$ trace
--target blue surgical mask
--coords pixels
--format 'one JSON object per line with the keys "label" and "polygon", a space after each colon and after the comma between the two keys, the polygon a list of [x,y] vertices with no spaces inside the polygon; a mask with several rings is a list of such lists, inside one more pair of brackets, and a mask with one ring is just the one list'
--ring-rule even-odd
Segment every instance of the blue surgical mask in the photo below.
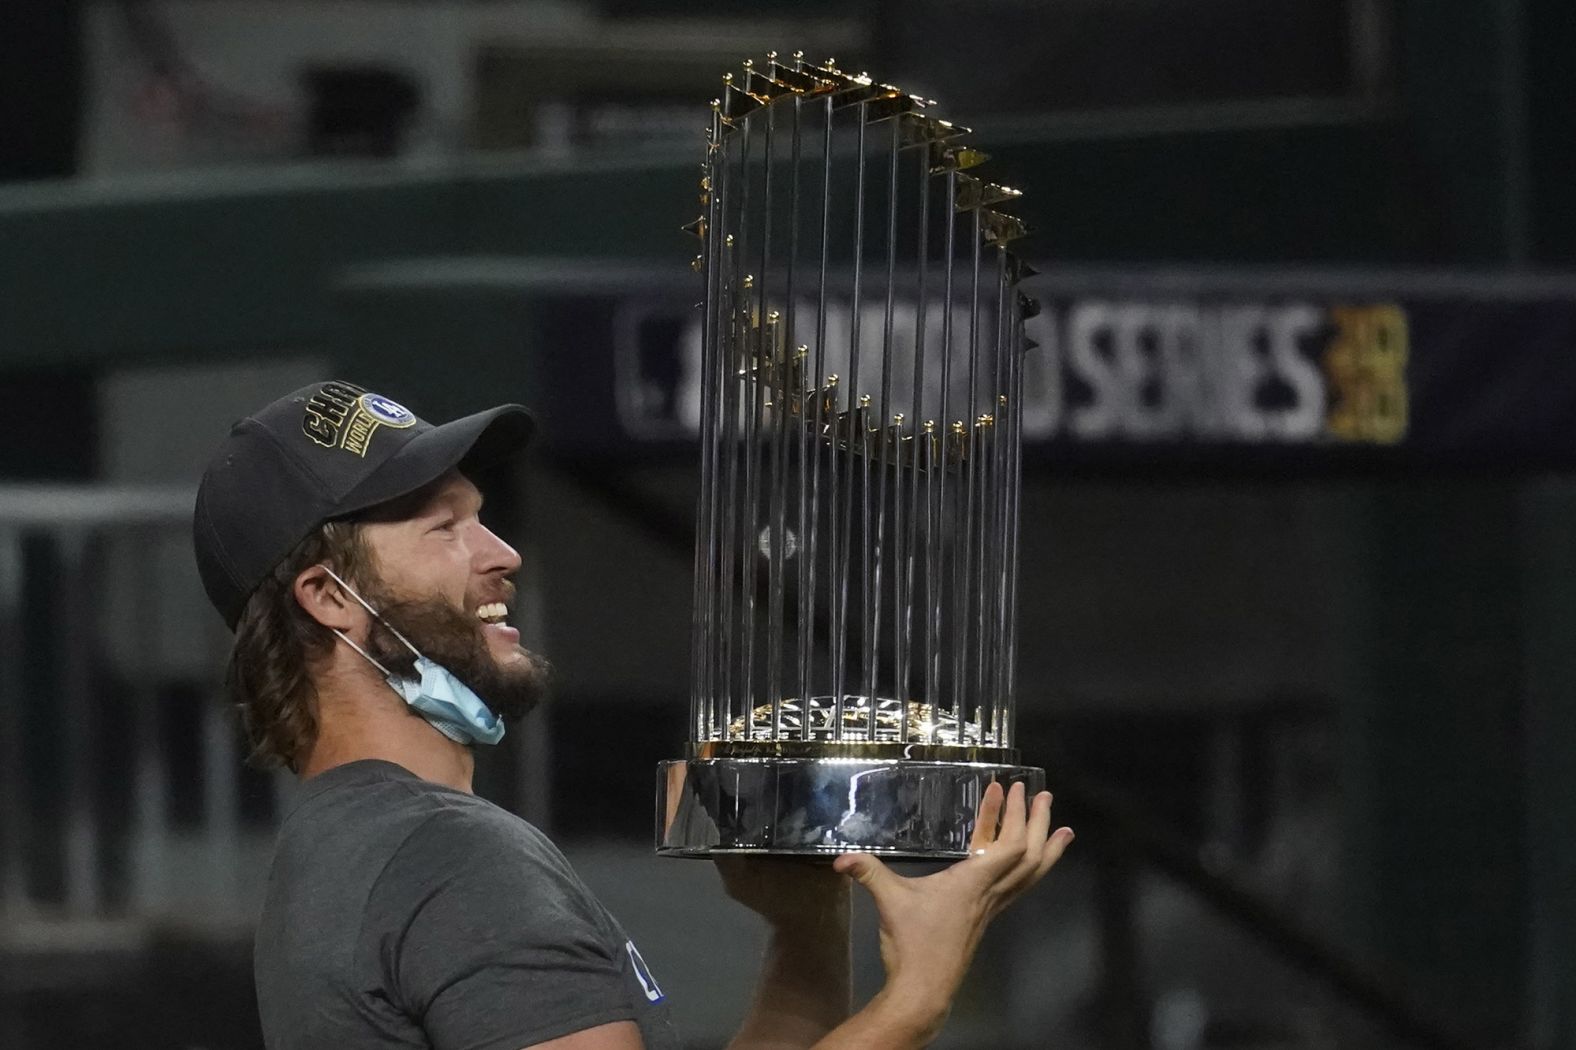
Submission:
{"label": "blue surgical mask", "polygon": [[446,668],[421,654],[412,643],[385,621],[380,614],[330,568],[323,566],[330,576],[411,651],[415,658],[416,677],[396,676],[337,628],[336,635],[381,672],[392,689],[436,729],[445,736],[459,743],[497,744],[506,732],[502,718],[491,711],[475,692]]}

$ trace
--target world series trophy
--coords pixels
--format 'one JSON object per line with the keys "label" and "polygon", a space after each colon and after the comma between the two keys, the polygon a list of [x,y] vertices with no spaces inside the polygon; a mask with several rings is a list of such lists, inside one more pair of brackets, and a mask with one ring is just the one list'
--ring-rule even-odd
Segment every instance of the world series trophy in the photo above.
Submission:
{"label": "world series trophy", "polygon": [[700,198],[704,212],[689,228],[704,244],[694,266],[704,277],[700,391],[701,493],[698,499],[689,755],[658,766],[657,851],[673,857],[741,853],[826,856],[852,851],[928,859],[965,857],[982,795],[991,782],[1024,782],[1030,796],[1044,787],[1044,770],[1021,765],[1013,744],[1025,318],[1035,306],[1015,288],[1031,270],[1008,250],[1025,226],[1001,208],[1021,194],[968,173],[988,158],[963,142],[970,131],[929,114],[934,103],[861,75],[774,54],[724,78],[724,96],[712,103]]}

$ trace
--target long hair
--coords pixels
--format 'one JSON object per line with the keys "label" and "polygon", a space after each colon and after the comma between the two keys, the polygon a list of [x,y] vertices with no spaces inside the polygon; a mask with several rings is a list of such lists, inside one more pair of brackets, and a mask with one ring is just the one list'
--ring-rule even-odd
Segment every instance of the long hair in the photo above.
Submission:
{"label": "long hair", "polygon": [[359,584],[371,575],[371,553],[356,522],[328,522],[300,543],[259,585],[249,599],[238,622],[226,674],[228,697],[238,710],[251,750],[247,761],[263,769],[283,765],[296,772],[315,742],[318,729],[315,691],[309,668],[328,654],[337,641],[333,633],[306,613],[293,595],[295,577],[313,564],[327,564],[343,578]]}

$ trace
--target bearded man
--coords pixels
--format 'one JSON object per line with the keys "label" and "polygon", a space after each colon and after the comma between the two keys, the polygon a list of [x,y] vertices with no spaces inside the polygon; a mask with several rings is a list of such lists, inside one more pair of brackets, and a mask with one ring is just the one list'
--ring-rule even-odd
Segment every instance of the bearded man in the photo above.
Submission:
{"label": "bearded man", "polygon": [[[444,1050],[662,1050],[679,1046],[660,985],[621,926],[577,877],[561,853],[534,826],[472,794],[473,747],[494,744],[542,695],[546,668],[507,623],[520,556],[479,520],[483,497],[467,473],[516,454],[531,436],[531,417],[509,404],[434,427],[388,398],[336,380],[306,387],[237,422],[204,473],[193,518],[196,555],[206,592],[235,634],[228,681],[258,762],[285,765],[304,781],[281,827],[255,944],[255,979],[265,1041],[270,1050],[350,1050],[395,1046]],[[732,863],[722,871],[729,894],[764,916],[772,933],[760,989],[733,1047],[893,1050],[923,1046],[938,1032],[984,929],[996,914],[1049,870],[1073,836],[1067,828],[1050,833],[1050,798],[992,787],[984,796],[971,858],[927,878],[902,879],[871,856],[849,855],[830,866],[765,861]],[[871,893],[880,916],[887,983],[869,1005],[849,1016],[849,885],[856,880]]]}

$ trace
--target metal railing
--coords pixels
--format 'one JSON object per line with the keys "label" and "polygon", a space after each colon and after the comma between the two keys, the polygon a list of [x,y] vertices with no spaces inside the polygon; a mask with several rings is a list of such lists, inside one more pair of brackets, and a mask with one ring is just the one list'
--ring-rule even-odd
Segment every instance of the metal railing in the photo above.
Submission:
{"label": "metal railing", "polygon": [[165,487],[0,485],[0,961],[11,960],[6,973],[36,983],[50,979],[19,960],[133,950],[160,925],[219,933],[248,929],[266,873],[266,856],[286,779],[244,772],[234,718],[219,698],[227,634],[204,600],[190,552],[191,490]]}

